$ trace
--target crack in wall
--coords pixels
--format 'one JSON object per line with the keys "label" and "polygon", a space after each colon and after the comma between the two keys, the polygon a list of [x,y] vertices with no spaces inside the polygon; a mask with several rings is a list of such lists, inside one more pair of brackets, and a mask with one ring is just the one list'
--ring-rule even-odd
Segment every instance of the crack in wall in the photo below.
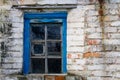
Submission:
{"label": "crack in wall", "polygon": [[102,46],[104,51],[105,51],[105,47],[104,43],[105,35],[104,37],[105,34],[104,25],[105,27],[104,22],[104,11],[105,13],[104,8],[104,0],[98,0],[99,4],[99,15],[100,17],[99,18],[100,26],[102,30]]}

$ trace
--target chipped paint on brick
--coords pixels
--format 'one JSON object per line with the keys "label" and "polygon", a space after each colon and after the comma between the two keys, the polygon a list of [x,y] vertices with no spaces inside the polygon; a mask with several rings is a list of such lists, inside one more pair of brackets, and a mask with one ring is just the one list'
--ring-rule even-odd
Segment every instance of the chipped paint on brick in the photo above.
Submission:
{"label": "chipped paint on brick", "polygon": [[98,44],[97,40],[88,40],[87,44],[88,42],[88,45],[94,45]]}
{"label": "chipped paint on brick", "polygon": [[87,52],[83,54],[83,58],[99,58],[100,57],[100,53],[94,52]]}

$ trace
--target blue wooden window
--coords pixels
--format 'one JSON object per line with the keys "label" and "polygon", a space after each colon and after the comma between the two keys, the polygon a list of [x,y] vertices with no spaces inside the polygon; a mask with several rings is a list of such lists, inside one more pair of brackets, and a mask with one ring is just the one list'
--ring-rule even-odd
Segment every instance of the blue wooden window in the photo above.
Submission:
{"label": "blue wooden window", "polygon": [[[23,72],[24,74],[35,73],[54,73],[66,73],[67,71],[66,64],[67,66],[66,53],[66,34],[67,26],[66,22],[67,14],[66,12],[54,12],[50,13],[25,13],[24,16],[24,21],[25,19],[24,26],[24,51],[23,68]],[[59,69],[57,71],[53,71],[56,69],[50,69],[53,67],[53,68],[55,67]],[[46,53],[47,55],[47,58],[45,58],[43,57],[46,57]],[[57,57],[59,58],[55,58],[54,58],[54,56]],[[56,66],[52,66],[55,64],[56,64]],[[50,58],[49,59],[48,57],[52,57]],[[60,57],[61,54],[61,58],[58,57]],[[35,65],[38,64],[37,66]],[[39,68],[41,69],[36,69]],[[53,56],[50,56],[51,55]]]}

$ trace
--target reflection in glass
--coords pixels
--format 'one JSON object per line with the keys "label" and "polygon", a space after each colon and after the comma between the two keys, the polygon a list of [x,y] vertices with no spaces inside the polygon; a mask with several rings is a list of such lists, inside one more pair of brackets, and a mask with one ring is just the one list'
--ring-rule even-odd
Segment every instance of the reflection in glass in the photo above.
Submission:
{"label": "reflection in glass", "polygon": [[31,62],[32,68],[31,66],[32,70],[32,73],[45,73],[45,59],[32,59],[32,64]]}
{"label": "reflection in glass", "polygon": [[48,54],[51,55],[60,55],[61,49],[61,42],[49,42],[47,43],[48,47]]}
{"label": "reflection in glass", "polygon": [[44,44],[34,44],[33,47],[33,53],[36,54],[43,54],[44,52]]}
{"label": "reflection in glass", "polygon": [[61,37],[60,33],[61,31],[60,25],[54,24],[49,24],[47,28],[47,36],[48,34],[47,38],[50,39],[60,39]]}
{"label": "reflection in glass", "polygon": [[31,28],[32,32],[32,37],[33,39],[37,39],[44,40],[45,38],[45,28],[43,24],[31,24],[32,30]]}

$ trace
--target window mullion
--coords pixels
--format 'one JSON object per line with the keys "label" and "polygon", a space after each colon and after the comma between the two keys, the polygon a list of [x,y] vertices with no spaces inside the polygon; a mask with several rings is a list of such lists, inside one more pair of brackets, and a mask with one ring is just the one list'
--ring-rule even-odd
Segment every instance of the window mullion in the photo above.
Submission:
{"label": "window mullion", "polygon": [[47,26],[45,24],[45,73],[48,73],[48,67],[47,62],[48,64],[47,53]]}

